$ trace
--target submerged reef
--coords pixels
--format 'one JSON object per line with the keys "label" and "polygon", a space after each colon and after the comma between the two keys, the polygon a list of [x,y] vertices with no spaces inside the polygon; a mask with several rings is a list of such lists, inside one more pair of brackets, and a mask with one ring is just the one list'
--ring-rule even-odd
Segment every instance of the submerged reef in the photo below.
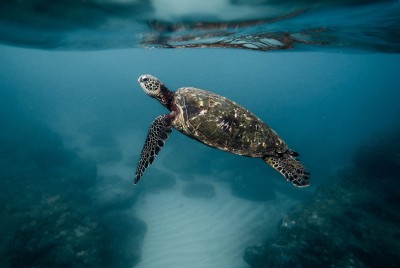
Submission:
{"label": "submerged reef", "polygon": [[354,158],[354,165],[339,172],[336,176],[331,178],[331,182],[317,191],[313,200],[293,208],[280,222],[275,235],[268,238],[264,244],[249,247],[245,250],[244,259],[252,268],[281,267],[396,267],[400,261],[400,212],[398,208],[400,197],[398,182],[400,175],[400,143],[398,139],[400,131],[392,135],[377,139],[359,149]]}
{"label": "submerged reef", "polygon": [[0,267],[131,267],[139,262],[141,245],[146,229],[146,224],[133,216],[124,214],[121,210],[126,207],[121,202],[133,203],[132,198],[126,194],[119,199],[120,203],[105,208],[106,203],[97,202],[95,195],[99,180],[95,163],[91,160],[82,158],[75,152],[65,147],[60,136],[22,109],[14,99],[3,94],[7,98],[9,105],[0,106],[0,124],[6,127],[0,133],[0,180],[2,187],[0,198],[0,260]]}

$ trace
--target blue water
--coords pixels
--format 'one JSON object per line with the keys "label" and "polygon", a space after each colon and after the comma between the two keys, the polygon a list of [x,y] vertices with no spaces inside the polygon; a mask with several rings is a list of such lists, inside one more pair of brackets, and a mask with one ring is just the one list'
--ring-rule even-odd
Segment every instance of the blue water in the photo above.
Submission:
{"label": "blue water", "polygon": [[[305,1],[286,5],[237,1],[206,6],[181,6],[177,0],[168,9],[159,1],[105,1],[43,2],[10,1],[1,5],[0,20],[0,179],[2,187],[0,198],[0,267],[296,267],[322,267],[328,265],[339,267],[395,267],[400,258],[398,201],[400,108],[398,104],[400,98],[399,13],[399,3],[395,1],[356,1],[347,4],[343,1],[315,4]],[[144,94],[137,82],[138,76],[149,73],[158,76],[172,91],[187,85],[213,91],[245,106],[268,124],[296,151],[311,174],[311,187],[295,188],[261,160],[242,157],[209,148],[174,130],[159,156],[138,185],[134,186],[132,180],[148,128],[157,116],[168,112],[164,107]],[[288,33],[292,36],[288,46],[275,45]],[[232,44],[245,44],[229,50],[226,40],[238,37]],[[164,47],[207,47],[203,49],[161,49]],[[226,27],[226,23],[242,25],[235,28]],[[208,27],[198,29],[199,21]]]}

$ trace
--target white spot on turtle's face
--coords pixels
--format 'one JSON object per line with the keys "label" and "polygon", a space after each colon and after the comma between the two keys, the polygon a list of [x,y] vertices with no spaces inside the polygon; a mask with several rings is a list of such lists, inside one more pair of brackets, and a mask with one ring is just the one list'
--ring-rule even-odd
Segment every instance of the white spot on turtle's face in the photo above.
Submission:
{"label": "white spot on turtle's face", "polygon": [[163,83],[157,78],[151,75],[150,75],[146,74],[148,75],[143,75],[139,77],[138,81],[145,93],[152,97],[154,97],[160,94]]}

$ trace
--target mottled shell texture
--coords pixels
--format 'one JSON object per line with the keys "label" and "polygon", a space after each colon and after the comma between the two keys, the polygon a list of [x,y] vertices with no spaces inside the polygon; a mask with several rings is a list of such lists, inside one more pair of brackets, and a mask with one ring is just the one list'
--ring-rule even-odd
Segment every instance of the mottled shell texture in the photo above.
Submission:
{"label": "mottled shell texture", "polygon": [[287,146],[283,140],[269,127],[255,115],[246,109],[234,102],[226,98],[211,92],[195,88],[185,87],[178,90],[175,94],[174,102],[176,109],[177,116],[173,122],[173,126],[183,133],[207,145],[226,151],[241,155],[256,157],[262,157],[266,155],[273,155],[287,150]]}

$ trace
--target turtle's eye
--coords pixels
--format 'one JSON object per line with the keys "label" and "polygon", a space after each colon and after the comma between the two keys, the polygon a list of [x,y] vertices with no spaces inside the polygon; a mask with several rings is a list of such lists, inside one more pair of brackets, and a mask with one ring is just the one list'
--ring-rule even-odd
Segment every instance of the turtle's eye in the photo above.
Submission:
{"label": "turtle's eye", "polygon": [[142,78],[143,83],[144,82],[148,82],[146,81],[150,80],[146,77]]}

